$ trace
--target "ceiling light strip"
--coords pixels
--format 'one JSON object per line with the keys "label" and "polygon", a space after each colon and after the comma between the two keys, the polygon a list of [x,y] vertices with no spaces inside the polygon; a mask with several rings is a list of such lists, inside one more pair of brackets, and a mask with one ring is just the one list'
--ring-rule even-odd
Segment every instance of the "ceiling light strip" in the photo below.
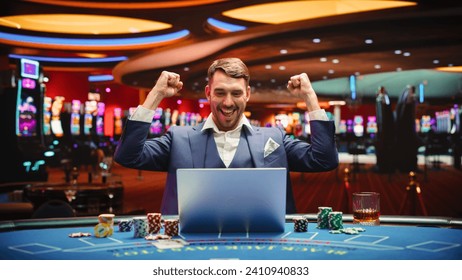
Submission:
{"label": "ceiling light strip", "polygon": [[110,81],[114,80],[113,76],[109,74],[105,75],[93,75],[88,77],[88,81],[91,82],[99,82]]}
{"label": "ceiling light strip", "polygon": [[241,31],[247,29],[245,26],[238,25],[225,22],[212,18],[208,18],[207,21],[208,24],[214,27],[224,31],[230,32],[234,32]]}
{"label": "ceiling light strip", "polygon": [[172,33],[152,36],[129,38],[88,39],[82,38],[81,39],[75,38],[67,38],[47,37],[15,34],[0,32],[0,41],[11,41],[29,43],[44,45],[59,45],[71,47],[71,46],[100,47],[113,47],[134,46],[138,46],[146,44],[152,45],[154,43],[159,43],[171,41],[179,39],[189,35],[191,33],[187,30],[182,30]]}
{"label": "ceiling light strip", "polygon": [[35,56],[19,55],[15,54],[11,54],[7,56],[10,58],[17,59],[22,59],[24,58],[38,61],[43,62],[69,63],[102,63],[119,62],[124,61],[128,59],[126,56],[106,57],[102,58],[80,58],[58,57],[51,57]]}

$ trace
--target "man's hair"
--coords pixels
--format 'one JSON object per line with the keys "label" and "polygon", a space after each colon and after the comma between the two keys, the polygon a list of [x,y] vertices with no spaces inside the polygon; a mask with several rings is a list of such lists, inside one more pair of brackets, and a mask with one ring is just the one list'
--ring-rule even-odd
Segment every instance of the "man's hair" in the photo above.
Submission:
{"label": "man's hair", "polygon": [[208,79],[209,83],[210,83],[216,71],[219,70],[223,71],[227,76],[234,78],[242,78],[246,81],[246,85],[249,86],[250,76],[249,71],[247,67],[240,58],[222,58],[214,61],[210,66],[208,70]]}

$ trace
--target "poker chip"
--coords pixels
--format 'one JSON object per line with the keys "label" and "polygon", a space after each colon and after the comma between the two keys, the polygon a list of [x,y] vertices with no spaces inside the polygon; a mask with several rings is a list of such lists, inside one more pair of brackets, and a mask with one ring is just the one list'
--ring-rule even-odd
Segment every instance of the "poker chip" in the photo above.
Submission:
{"label": "poker chip", "polygon": [[317,228],[321,229],[325,229],[329,228],[329,223],[328,221],[329,213],[332,212],[332,208],[330,207],[318,207],[317,220]]}
{"label": "poker chip", "polygon": [[341,212],[335,211],[328,213],[328,225],[329,229],[334,230],[338,230],[343,228],[343,213]]}
{"label": "poker chip", "polygon": [[72,238],[87,237],[91,236],[91,234],[89,233],[81,232],[77,232],[75,233],[70,233],[68,236]]}
{"label": "poker chip", "polygon": [[162,227],[161,218],[161,213],[149,213],[147,214],[148,226],[148,233],[152,234],[155,233],[159,233]]}
{"label": "poker chip", "polygon": [[305,217],[297,217],[293,219],[294,225],[294,231],[297,232],[307,232],[308,230],[308,223],[309,223],[307,218]]}
{"label": "poker chip", "polygon": [[133,221],[134,237],[137,238],[143,238],[148,235],[148,222],[146,218],[134,218]]}
{"label": "poker chip", "polygon": [[99,224],[100,223],[104,223],[108,224],[112,226],[114,225],[114,219],[115,215],[113,214],[100,214],[98,217]]}
{"label": "poker chip", "polygon": [[133,221],[131,220],[121,220],[118,225],[119,231],[120,232],[130,232],[132,229]]}
{"label": "poker chip", "polygon": [[176,236],[178,235],[179,227],[179,220],[177,219],[166,219],[168,220],[164,220],[164,226],[165,234],[171,236]]}
{"label": "poker chip", "polygon": [[154,235],[150,234],[144,237],[146,238],[144,239],[149,240],[160,240],[171,239],[171,236],[163,234],[158,234]]}
{"label": "poker chip", "polygon": [[94,228],[94,233],[96,237],[101,238],[105,237],[112,236],[113,232],[113,228],[110,224],[104,223],[98,223]]}
{"label": "poker chip", "polygon": [[336,234],[340,234],[342,233],[352,235],[356,235],[360,233],[360,232],[364,232],[366,230],[363,228],[358,227],[355,227],[351,228],[344,228],[337,230],[330,230],[329,233]]}

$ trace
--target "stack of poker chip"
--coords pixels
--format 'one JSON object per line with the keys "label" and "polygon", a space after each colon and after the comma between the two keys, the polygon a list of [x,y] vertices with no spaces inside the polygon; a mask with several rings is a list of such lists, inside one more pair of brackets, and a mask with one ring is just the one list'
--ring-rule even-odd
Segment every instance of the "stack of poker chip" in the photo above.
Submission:
{"label": "stack of poker chip", "polygon": [[169,236],[176,236],[178,235],[179,227],[179,220],[177,219],[168,219],[164,221],[165,234]]}
{"label": "stack of poker chip", "polygon": [[119,229],[119,232],[130,232],[132,229],[133,221],[131,220],[121,220],[118,225]]}
{"label": "stack of poker chip", "polygon": [[294,231],[297,232],[307,232],[308,230],[308,225],[309,223],[307,218],[305,217],[296,217],[293,219],[294,225]]}
{"label": "stack of poker chip", "polygon": [[113,232],[114,219],[115,215],[113,214],[102,214],[98,216],[98,220],[99,222],[94,228],[94,232],[95,236],[99,238],[112,236]]}
{"label": "stack of poker chip", "polygon": [[151,234],[158,234],[160,231],[162,226],[161,225],[161,213],[149,213],[147,214],[148,226],[148,233]]}
{"label": "stack of poker chip", "polygon": [[335,211],[328,213],[328,225],[329,229],[334,230],[338,230],[343,228],[343,223],[342,219],[343,213],[341,212]]}
{"label": "stack of poker chip", "polygon": [[329,213],[332,212],[332,208],[330,207],[318,207],[317,220],[317,227],[320,229],[327,229],[329,226],[329,220],[328,222]]}
{"label": "stack of poker chip", "polygon": [[148,223],[146,218],[135,218],[133,219],[134,237],[137,238],[143,238],[148,235]]}

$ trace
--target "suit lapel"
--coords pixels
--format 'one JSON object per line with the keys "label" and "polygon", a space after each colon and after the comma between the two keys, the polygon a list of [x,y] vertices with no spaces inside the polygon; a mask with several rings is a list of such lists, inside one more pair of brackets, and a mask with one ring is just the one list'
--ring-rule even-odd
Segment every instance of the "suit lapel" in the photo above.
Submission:
{"label": "suit lapel", "polygon": [[205,155],[207,144],[208,133],[206,132],[202,132],[201,130],[203,126],[203,122],[202,125],[196,126],[189,132],[190,146],[191,153],[193,161],[193,167],[196,168],[204,168],[205,166]]}
{"label": "suit lapel", "polygon": [[246,128],[246,134],[250,152],[251,153],[253,162],[255,167],[263,167],[264,165],[264,147],[263,134],[260,128],[253,126],[253,131],[249,131],[251,130]]}

